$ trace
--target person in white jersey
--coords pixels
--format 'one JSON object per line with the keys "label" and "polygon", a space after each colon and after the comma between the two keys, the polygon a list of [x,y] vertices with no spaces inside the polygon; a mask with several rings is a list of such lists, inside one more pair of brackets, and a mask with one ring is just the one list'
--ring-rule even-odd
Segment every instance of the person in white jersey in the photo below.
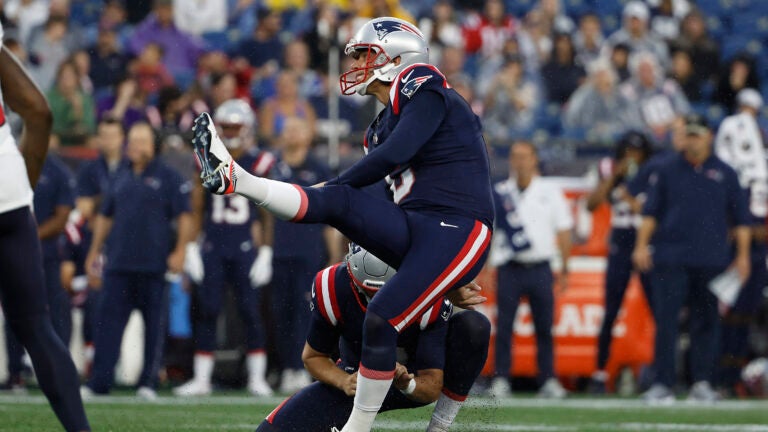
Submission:
{"label": "person in white jersey", "polygon": [[48,150],[48,141],[52,123],[52,114],[44,96],[15,57],[3,46],[0,50],[0,98],[22,118],[24,127],[18,148],[0,102],[0,203],[0,297],[5,317],[11,329],[30,356],[40,386],[65,430],[69,432],[91,430],[79,394],[78,375],[67,348],[54,331],[49,313],[44,279],[42,253],[37,233],[37,225],[31,209],[33,188],[38,179]]}

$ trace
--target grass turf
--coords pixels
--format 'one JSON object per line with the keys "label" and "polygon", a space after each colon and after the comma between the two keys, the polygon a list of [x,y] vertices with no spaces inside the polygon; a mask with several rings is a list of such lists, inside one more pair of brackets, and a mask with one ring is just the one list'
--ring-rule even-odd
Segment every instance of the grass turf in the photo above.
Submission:
{"label": "grass turf", "polygon": [[[541,401],[527,397],[519,397],[512,399],[501,400],[474,398],[461,412],[452,431],[543,431],[547,432],[654,431],[768,432],[768,404],[764,401],[724,402],[714,406],[694,406],[681,401],[670,407],[648,407],[636,400],[616,399],[588,399],[576,398],[563,401]],[[170,397],[161,397],[157,403],[147,403],[130,396],[115,396],[87,403],[86,407],[94,431],[134,432],[207,431],[253,431],[261,420],[280,402],[281,398],[255,399],[235,393],[194,400],[182,400]],[[56,431],[61,430],[42,396],[26,397],[0,396],[0,431]],[[424,431],[431,412],[431,406],[422,409],[385,413],[379,416],[374,431]]]}

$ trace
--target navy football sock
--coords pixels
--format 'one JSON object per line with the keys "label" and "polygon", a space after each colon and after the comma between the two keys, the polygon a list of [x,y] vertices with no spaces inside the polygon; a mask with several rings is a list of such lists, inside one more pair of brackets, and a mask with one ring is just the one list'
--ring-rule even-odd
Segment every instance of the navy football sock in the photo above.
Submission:
{"label": "navy football sock", "polygon": [[72,432],[90,430],[79,391],[79,382],[76,369],[67,349],[59,337],[55,333],[48,314],[40,314],[28,318],[9,321],[12,329],[29,354],[40,386],[50,403],[52,408],[67,432]]}
{"label": "navy football sock", "polygon": [[446,360],[444,380],[444,388],[456,395],[466,397],[479,374],[482,370],[487,358],[490,333],[490,323],[486,317],[479,312],[467,310],[454,315],[450,319],[447,339]]}

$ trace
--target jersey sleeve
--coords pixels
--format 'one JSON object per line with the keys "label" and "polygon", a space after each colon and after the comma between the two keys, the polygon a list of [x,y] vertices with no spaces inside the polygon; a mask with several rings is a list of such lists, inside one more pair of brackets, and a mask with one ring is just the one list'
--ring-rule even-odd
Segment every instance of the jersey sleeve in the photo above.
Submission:
{"label": "jersey sleeve", "polygon": [[56,205],[61,206],[74,207],[76,190],[76,182],[74,178],[67,168],[62,166],[59,170],[58,191],[56,199]]}
{"label": "jersey sleeve", "polygon": [[104,192],[99,212],[103,215],[107,217],[113,217],[115,210],[115,181],[113,184]]}
{"label": "jersey sleeve", "polygon": [[[332,302],[335,303],[335,282],[333,285],[334,290],[331,291],[330,279],[335,279],[335,271],[332,272],[329,270],[334,269],[339,265],[327,268],[317,273],[312,288],[310,307],[312,318],[311,316],[310,326],[307,337],[307,343],[314,349],[320,352],[329,354],[334,352],[338,347],[340,334],[337,326],[338,322],[337,316],[333,314],[333,307]],[[329,316],[326,308],[331,305],[332,314]],[[336,309],[338,313],[338,305]]]}
{"label": "jersey sleeve", "polygon": [[664,198],[667,192],[666,189],[666,176],[664,167],[660,167],[648,176],[648,187],[646,200],[643,206],[642,215],[653,217],[657,220],[661,219],[664,205]]}
{"label": "jersey sleeve", "polygon": [[552,195],[554,202],[554,207],[555,227],[557,231],[563,231],[573,229],[574,226],[573,213],[562,190],[557,187],[553,187]]}
{"label": "jersey sleeve", "polygon": [[418,341],[414,360],[410,362],[415,370],[434,369],[443,369],[445,365],[446,345],[446,341],[448,325],[448,320],[452,314],[453,306],[448,300],[444,299],[440,302],[435,304],[423,314],[419,324],[421,331]]}
{"label": "jersey sleeve", "polygon": [[77,178],[77,197],[93,197],[101,194],[101,192],[98,178],[95,172],[96,162],[89,162],[82,167],[79,172]]}
{"label": "jersey sleeve", "polygon": [[170,180],[170,190],[168,191],[170,200],[171,216],[174,218],[183,213],[187,213],[191,211],[190,201],[192,186],[191,182],[182,178],[179,174],[171,170],[169,174]]}
{"label": "jersey sleeve", "polygon": [[438,93],[425,91],[413,99],[404,107],[398,123],[386,141],[372,150],[364,157],[338,177],[327,182],[328,185],[347,185],[358,188],[370,185],[383,179],[399,166],[406,165],[429,140],[439,128],[445,117],[447,110],[444,100]]}
{"label": "jersey sleeve", "polygon": [[738,176],[734,170],[726,166],[726,180],[727,195],[729,199],[728,206],[730,219],[733,226],[747,226],[751,224],[751,216],[748,203],[748,191],[740,187]]}
{"label": "jersey sleeve", "polygon": [[441,90],[449,87],[445,77],[438,69],[430,65],[416,65],[401,72],[392,86],[390,90],[390,100],[394,114],[399,115],[410,102],[420,95],[427,92],[432,91],[442,95]]}
{"label": "jersey sleeve", "polygon": [[273,169],[277,162],[276,158],[271,152],[265,151],[261,151],[255,158],[250,168],[250,172],[254,175],[261,177],[269,178]]}

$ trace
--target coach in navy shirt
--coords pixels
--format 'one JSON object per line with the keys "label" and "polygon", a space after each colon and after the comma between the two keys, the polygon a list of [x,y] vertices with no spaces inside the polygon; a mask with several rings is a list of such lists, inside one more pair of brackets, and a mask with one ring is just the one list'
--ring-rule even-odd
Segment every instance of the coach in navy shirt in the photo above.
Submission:
{"label": "coach in navy shirt", "polygon": [[[660,164],[650,180],[651,186],[642,212],[643,218],[632,259],[640,272],[652,269],[651,281],[657,325],[655,344],[656,382],[644,396],[649,402],[671,402],[674,396],[671,390],[675,383],[675,348],[677,340],[677,317],[684,303],[688,300],[690,309],[690,330],[692,343],[691,360],[693,384],[688,398],[709,402],[716,400],[718,396],[710,386],[715,362],[719,323],[716,298],[708,289],[710,282],[730,265],[737,270],[743,282],[750,273],[750,248],[749,215],[746,198],[741,189],[736,172],[712,153],[712,134],[702,117],[693,114],[685,118],[685,136],[682,153],[671,157]],[[732,228],[736,244],[736,258],[731,262],[732,246],[728,237]]]}
{"label": "coach in navy shirt", "polygon": [[[121,337],[130,314],[135,307],[141,310],[145,325],[144,368],[138,383],[140,396],[151,399],[155,397],[154,389],[157,383],[157,373],[162,356],[165,322],[165,272],[180,273],[184,262],[185,246],[190,239],[191,221],[189,197],[191,185],[178,174],[155,157],[156,145],[154,132],[147,123],[136,123],[129,131],[126,152],[128,165],[117,172],[103,200],[100,212],[95,223],[93,240],[86,263],[89,273],[95,272],[95,262],[106,240],[103,287],[98,330],[95,336],[95,355],[92,376],[83,392],[107,393],[113,382],[115,365],[119,357]],[[175,242],[173,224],[174,220],[177,225]]]}

